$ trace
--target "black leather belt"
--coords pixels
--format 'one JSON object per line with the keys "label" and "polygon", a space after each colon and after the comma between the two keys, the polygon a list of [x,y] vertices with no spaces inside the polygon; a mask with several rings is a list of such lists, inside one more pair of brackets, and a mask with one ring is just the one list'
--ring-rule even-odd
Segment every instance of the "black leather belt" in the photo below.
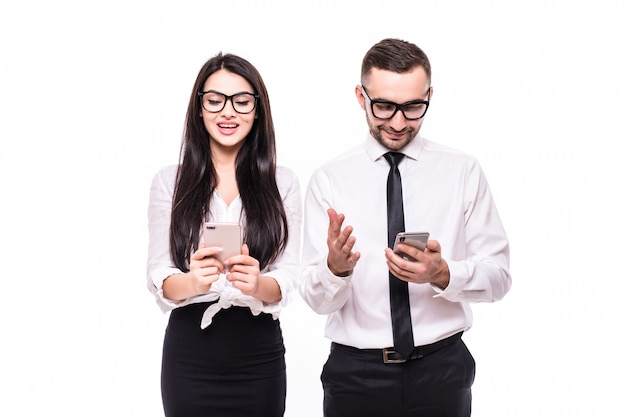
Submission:
{"label": "black leather belt", "polygon": [[461,331],[451,336],[430,344],[415,347],[407,359],[405,358],[394,350],[394,348],[372,349],[360,349],[332,342],[333,348],[338,348],[344,350],[348,350],[352,352],[381,355],[384,363],[402,363],[410,360],[419,359],[425,356],[452,344],[461,339],[463,332]]}

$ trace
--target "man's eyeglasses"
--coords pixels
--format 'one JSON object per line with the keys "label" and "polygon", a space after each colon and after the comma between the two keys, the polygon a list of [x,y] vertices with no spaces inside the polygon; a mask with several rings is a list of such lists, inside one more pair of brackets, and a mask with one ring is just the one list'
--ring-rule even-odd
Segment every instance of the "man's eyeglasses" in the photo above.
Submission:
{"label": "man's eyeglasses", "polygon": [[[369,96],[364,86],[361,86],[364,96],[369,100],[372,113],[375,118],[383,120],[391,120],[399,109],[407,120],[417,120],[423,118],[428,108],[429,104],[429,100],[414,100],[399,104],[386,100],[382,100],[378,99],[372,100]],[[428,93],[428,99],[430,96],[430,87]]]}
{"label": "man's eyeglasses", "polygon": [[214,90],[209,90],[207,91],[198,91],[197,95],[201,98],[202,106],[207,112],[216,113],[223,110],[228,100],[230,100],[234,109],[237,113],[244,114],[250,113],[255,109],[257,100],[259,96],[248,92],[240,92],[229,96]]}

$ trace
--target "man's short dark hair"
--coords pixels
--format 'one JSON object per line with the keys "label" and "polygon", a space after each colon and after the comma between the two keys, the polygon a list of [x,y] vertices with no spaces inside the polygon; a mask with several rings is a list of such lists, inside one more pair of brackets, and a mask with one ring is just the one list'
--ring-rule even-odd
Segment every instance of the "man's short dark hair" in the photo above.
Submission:
{"label": "man's short dark hair", "polygon": [[427,75],[429,84],[431,80],[431,68],[429,60],[426,54],[419,47],[412,43],[398,39],[387,38],[372,46],[363,58],[361,72],[361,83],[365,84],[368,76],[373,68],[400,73],[409,72],[417,67],[422,67]]}

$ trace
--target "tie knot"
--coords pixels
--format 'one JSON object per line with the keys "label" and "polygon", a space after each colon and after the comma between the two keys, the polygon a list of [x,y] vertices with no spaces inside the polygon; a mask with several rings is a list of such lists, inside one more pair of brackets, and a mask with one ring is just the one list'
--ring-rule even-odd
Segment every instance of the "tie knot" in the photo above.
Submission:
{"label": "tie knot", "polygon": [[384,155],[384,156],[387,161],[392,167],[397,166],[403,158],[404,158],[405,154],[397,152],[389,152],[385,154]]}

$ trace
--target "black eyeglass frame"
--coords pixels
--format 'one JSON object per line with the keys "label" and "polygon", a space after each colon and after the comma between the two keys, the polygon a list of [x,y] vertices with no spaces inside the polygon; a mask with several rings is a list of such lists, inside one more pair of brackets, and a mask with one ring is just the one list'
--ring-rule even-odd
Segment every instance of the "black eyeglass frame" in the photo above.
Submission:
{"label": "black eyeglass frame", "polygon": [[[231,95],[227,95],[218,91],[214,90],[208,90],[206,91],[198,91],[197,94],[200,98],[202,108],[210,113],[218,113],[222,111],[225,107],[227,102],[230,100],[233,108],[237,113],[242,114],[248,114],[256,109],[259,96],[258,94],[254,94],[246,91],[239,92]],[[208,93],[217,94],[224,97],[223,106],[218,110],[207,110],[204,106],[203,96]],[[253,96],[254,100],[254,104],[251,110],[247,112],[242,112],[237,110],[234,104],[233,98],[243,95]]]}
{"label": "black eyeglass frame", "polygon": [[[370,101],[370,107],[372,114],[376,119],[383,120],[391,120],[400,109],[405,119],[410,120],[417,120],[421,119],[425,116],[429,106],[429,100],[413,100],[400,104],[387,100],[375,99],[371,99],[364,86],[362,84],[361,87],[365,97]],[[407,117],[406,113],[404,111],[405,107],[416,104],[425,104],[426,106],[424,113],[420,117],[414,118]],[[395,106],[395,109],[391,115],[391,116],[384,118],[376,116],[374,109],[374,104],[383,104],[393,106]],[[431,89],[429,86],[428,93],[428,98],[430,98]]]}

